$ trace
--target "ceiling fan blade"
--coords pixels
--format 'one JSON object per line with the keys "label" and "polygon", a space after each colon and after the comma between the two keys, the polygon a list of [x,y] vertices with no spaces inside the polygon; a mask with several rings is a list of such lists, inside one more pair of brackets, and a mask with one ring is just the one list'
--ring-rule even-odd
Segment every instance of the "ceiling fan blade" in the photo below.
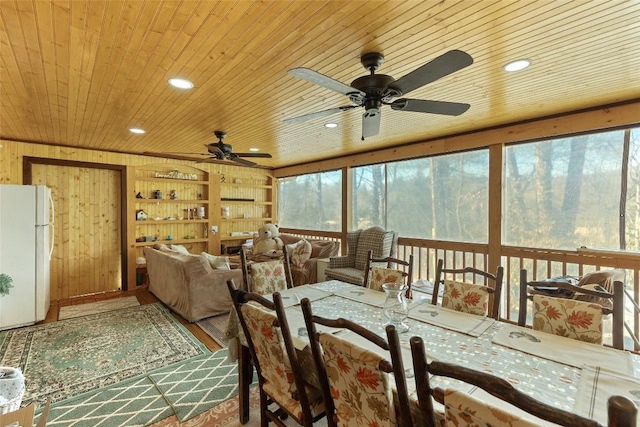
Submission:
{"label": "ceiling fan blade", "polygon": [[381,112],[380,108],[373,108],[365,111],[363,115],[362,126],[362,139],[369,137],[375,136],[379,133],[380,127]]}
{"label": "ceiling fan blade", "polygon": [[203,160],[200,158],[189,157],[190,155],[195,156],[199,156],[204,155],[199,153],[182,153],[185,155],[169,153],[145,152],[141,154],[148,156],[161,157],[165,158],[169,158],[177,160],[182,160],[199,162]]}
{"label": "ceiling fan blade", "polygon": [[241,164],[245,166],[254,166],[257,164],[254,162],[252,162],[248,160],[243,159],[239,157],[235,154],[231,154],[228,158],[228,160]]}
{"label": "ceiling fan blade", "polygon": [[330,109],[308,114],[296,117],[282,120],[284,123],[289,124],[298,123],[317,118],[323,117],[337,113],[342,111],[346,111],[360,106],[356,105],[347,105],[349,106],[344,106]]}
{"label": "ceiling fan blade", "polygon": [[457,116],[467,111],[470,107],[470,105],[465,103],[461,103],[438,101],[402,98],[395,101],[390,104],[391,108],[395,110],[427,113]]}
{"label": "ceiling fan blade", "polygon": [[237,156],[240,157],[244,157],[263,158],[272,158],[271,154],[265,153],[254,152],[251,152],[247,153],[233,153]]}
{"label": "ceiling fan blade", "polygon": [[361,93],[364,97],[364,93],[348,85],[324,75],[316,71],[306,68],[295,68],[289,70],[287,73],[298,78],[334,91],[345,95],[353,93]]}
{"label": "ceiling fan blade", "polygon": [[416,89],[466,67],[473,63],[473,58],[465,52],[458,50],[451,50],[436,58],[397,80],[388,87],[402,91],[402,94],[406,94]]}

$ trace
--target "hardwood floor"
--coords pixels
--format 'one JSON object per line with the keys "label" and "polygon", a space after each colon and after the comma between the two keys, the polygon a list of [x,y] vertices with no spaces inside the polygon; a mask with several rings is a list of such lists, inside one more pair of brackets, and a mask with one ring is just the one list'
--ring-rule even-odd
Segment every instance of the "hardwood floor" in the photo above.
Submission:
{"label": "hardwood floor", "polygon": [[[141,305],[160,302],[158,298],[150,292],[146,286],[144,286],[138,289],[129,291],[119,291],[96,294],[79,297],[53,302],[43,323],[46,323],[58,321],[59,309],[64,306],[89,303],[92,302],[135,295]],[[179,321],[200,341],[212,352],[216,351],[222,348],[222,347],[194,323],[190,323],[177,314],[172,311],[172,315]]]}

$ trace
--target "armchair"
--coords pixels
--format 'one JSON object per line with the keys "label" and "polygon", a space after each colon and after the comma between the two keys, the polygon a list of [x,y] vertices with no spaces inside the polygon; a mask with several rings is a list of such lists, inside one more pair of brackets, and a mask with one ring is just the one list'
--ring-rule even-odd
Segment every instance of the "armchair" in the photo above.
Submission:
{"label": "armchair", "polygon": [[[377,258],[396,257],[398,233],[393,231],[386,231],[380,227],[376,226],[362,230],[357,230],[347,233],[347,255],[330,258],[329,266],[325,271],[326,279],[332,279],[339,280],[357,285],[364,286],[365,270],[369,257],[369,251],[372,251],[372,257]],[[378,267],[388,267],[388,263],[381,263]]]}

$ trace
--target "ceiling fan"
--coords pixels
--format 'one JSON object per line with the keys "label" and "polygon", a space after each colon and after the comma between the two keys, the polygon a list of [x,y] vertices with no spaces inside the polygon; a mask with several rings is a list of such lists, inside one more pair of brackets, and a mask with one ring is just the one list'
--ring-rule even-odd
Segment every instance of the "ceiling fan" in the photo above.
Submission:
{"label": "ceiling fan", "polygon": [[378,52],[365,53],[361,58],[361,63],[371,74],[355,79],[350,86],[308,68],[295,68],[288,71],[289,74],[298,78],[348,96],[352,104],[291,118],[285,119],[284,123],[297,123],[360,107],[364,107],[362,122],[362,138],[378,135],[380,127],[381,105],[388,105],[395,110],[447,115],[454,116],[460,115],[470,108],[470,104],[451,102],[403,98],[399,98],[414,90],[473,64],[473,58],[468,54],[459,50],[452,50],[443,54],[406,75],[396,80],[391,76],[375,73],[384,61],[384,56]]}
{"label": "ceiling fan", "polygon": [[[208,153],[194,153],[193,155],[207,156],[208,158],[201,160],[195,159],[191,157],[182,156],[190,153],[166,153],[162,155],[171,155],[173,158],[183,160],[195,160],[199,162],[212,162],[224,160],[235,162],[244,166],[255,166],[257,163],[244,159],[244,157],[263,158],[271,158],[272,156],[267,153],[252,152],[248,153],[237,153],[233,152],[232,146],[222,142],[227,133],[223,131],[214,131],[215,136],[218,138],[218,141],[206,145]],[[159,153],[144,153],[147,154],[156,155]]]}

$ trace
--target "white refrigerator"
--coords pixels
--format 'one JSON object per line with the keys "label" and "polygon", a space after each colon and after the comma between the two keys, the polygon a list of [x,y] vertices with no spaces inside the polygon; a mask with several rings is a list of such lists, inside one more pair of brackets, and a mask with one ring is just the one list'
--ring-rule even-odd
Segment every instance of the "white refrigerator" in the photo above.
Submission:
{"label": "white refrigerator", "polygon": [[53,249],[53,220],[54,214],[50,188],[42,185],[5,185],[0,185],[0,274],[7,274],[13,279],[11,288],[8,295],[0,296],[0,330],[32,324],[45,319],[50,305],[50,261]]}

